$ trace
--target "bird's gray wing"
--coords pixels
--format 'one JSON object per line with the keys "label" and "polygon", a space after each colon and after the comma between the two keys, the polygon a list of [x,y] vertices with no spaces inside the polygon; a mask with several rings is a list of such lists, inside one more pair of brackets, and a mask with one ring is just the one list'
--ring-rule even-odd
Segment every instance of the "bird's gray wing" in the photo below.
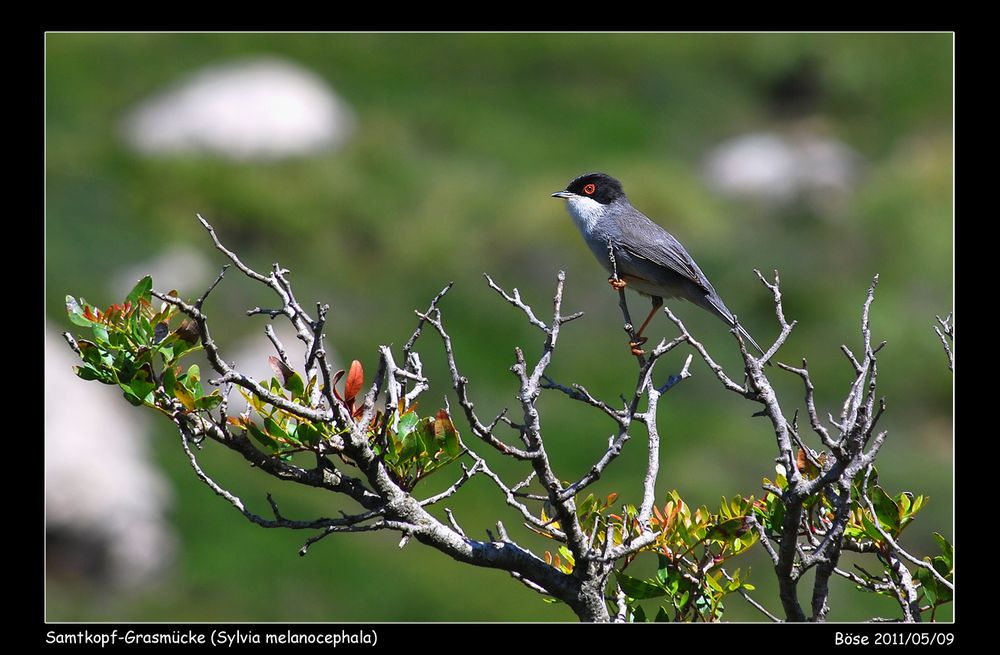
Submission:
{"label": "bird's gray wing", "polygon": [[618,220],[618,227],[622,237],[619,245],[635,256],[649,261],[659,266],[665,267],[693,283],[711,297],[717,294],[707,278],[677,239],[667,231],[640,212],[635,211],[625,220]]}

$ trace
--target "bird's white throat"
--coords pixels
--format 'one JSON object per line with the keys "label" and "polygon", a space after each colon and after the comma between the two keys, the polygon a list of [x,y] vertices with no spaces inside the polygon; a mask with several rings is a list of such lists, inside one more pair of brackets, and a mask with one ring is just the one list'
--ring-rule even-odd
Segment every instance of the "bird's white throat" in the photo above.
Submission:
{"label": "bird's white throat", "polygon": [[605,206],[591,198],[579,196],[575,196],[567,199],[567,207],[570,215],[580,230],[585,234],[590,234],[606,210]]}

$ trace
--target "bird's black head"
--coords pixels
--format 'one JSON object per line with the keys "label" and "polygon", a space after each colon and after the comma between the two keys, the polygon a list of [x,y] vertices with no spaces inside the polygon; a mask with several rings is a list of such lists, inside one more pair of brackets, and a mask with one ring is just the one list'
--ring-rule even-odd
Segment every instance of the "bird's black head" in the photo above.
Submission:
{"label": "bird's black head", "polygon": [[617,200],[625,197],[621,183],[616,179],[604,173],[595,172],[582,175],[571,181],[564,191],[558,192],[552,196],[566,198],[570,194],[590,198],[603,205],[607,205]]}

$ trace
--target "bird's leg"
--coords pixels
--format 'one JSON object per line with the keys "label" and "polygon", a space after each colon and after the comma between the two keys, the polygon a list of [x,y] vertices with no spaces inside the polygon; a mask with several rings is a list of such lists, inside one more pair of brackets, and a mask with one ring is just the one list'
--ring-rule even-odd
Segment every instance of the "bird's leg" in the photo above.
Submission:
{"label": "bird's leg", "polygon": [[617,278],[617,277],[613,275],[608,278],[609,283],[615,290],[620,290],[626,287],[627,283],[622,279]]}
{"label": "bird's leg", "polygon": [[635,340],[629,343],[632,353],[637,356],[645,353],[640,347],[649,339],[641,335],[656,313],[663,306],[663,299],[660,297],[653,297],[651,310],[639,329],[636,333]]}

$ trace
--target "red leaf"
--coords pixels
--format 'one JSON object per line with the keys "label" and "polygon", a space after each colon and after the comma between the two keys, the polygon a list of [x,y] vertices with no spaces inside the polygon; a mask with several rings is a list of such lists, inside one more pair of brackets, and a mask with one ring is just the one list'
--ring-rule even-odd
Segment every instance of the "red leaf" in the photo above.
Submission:
{"label": "red leaf", "polygon": [[358,360],[354,360],[351,365],[345,384],[345,400],[350,403],[358,394],[361,390],[364,379],[364,374],[362,366]]}

